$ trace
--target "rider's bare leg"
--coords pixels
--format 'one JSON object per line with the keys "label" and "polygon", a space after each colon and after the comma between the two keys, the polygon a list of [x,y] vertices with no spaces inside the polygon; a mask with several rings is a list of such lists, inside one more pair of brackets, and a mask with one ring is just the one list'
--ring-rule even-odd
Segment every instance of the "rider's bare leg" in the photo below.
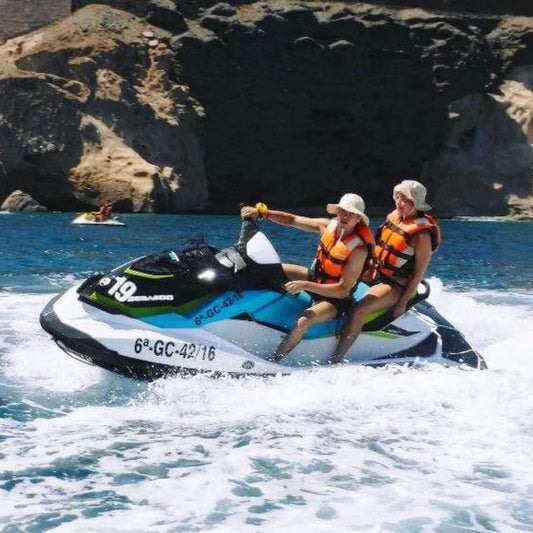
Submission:
{"label": "rider's bare leg", "polygon": [[302,339],[306,331],[313,325],[330,320],[336,317],[337,311],[333,304],[325,301],[321,301],[305,310],[299,318],[291,332],[285,337],[276,350],[272,357],[275,362],[279,362],[282,358],[295,348]]}
{"label": "rider's bare leg", "polygon": [[370,287],[368,292],[362,300],[353,306],[346,324],[343,326],[339,340],[335,351],[329,360],[330,364],[335,364],[341,362],[345,354],[355,341],[360,333],[366,316],[371,313],[392,307],[397,301],[401,294],[401,288],[395,285],[390,285],[385,283],[381,283]]}

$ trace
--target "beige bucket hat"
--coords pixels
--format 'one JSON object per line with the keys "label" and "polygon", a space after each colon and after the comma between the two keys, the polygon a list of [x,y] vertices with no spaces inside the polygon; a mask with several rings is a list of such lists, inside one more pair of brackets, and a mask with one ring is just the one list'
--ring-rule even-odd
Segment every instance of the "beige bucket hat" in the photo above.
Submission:
{"label": "beige bucket hat", "polygon": [[335,204],[327,204],[327,211],[328,213],[336,215],[339,209],[341,208],[346,211],[357,214],[361,217],[365,225],[369,226],[369,220],[368,216],[364,214],[365,206],[364,200],[358,195],[354,193],[347,193],[341,197],[339,203]]}
{"label": "beige bucket hat", "polygon": [[407,198],[413,201],[415,209],[419,211],[430,211],[432,208],[426,201],[427,190],[425,186],[419,182],[414,180],[404,180],[393,188],[393,196],[399,193],[403,194]]}

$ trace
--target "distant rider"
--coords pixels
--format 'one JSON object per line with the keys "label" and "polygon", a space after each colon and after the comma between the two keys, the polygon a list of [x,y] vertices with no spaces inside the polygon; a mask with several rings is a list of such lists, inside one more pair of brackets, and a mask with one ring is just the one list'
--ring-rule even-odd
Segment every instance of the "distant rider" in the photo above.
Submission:
{"label": "distant rider", "polygon": [[372,262],[374,270],[372,284],[367,294],[353,307],[347,322],[343,328],[336,350],[330,359],[330,363],[340,363],[350,347],[360,334],[365,316],[378,311],[393,308],[394,317],[398,317],[405,313],[409,299],[416,290],[425,273],[433,251],[438,247],[441,241],[440,229],[435,218],[427,213],[432,207],[426,203],[426,189],[419,181],[405,180],[394,187],[393,197],[396,207],[387,217],[385,222],[379,229],[376,236],[376,244],[372,256]]}
{"label": "distant rider", "polygon": [[277,363],[299,343],[308,329],[313,325],[330,320],[348,310],[351,303],[351,295],[357,285],[374,244],[373,236],[369,228],[369,218],[364,214],[365,206],[363,199],[356,194],[350,193],[343,195],[338,204],[328,204],[327,212],[337,216],[333,219],[323,218],[311,218],[280,211],[269,210],[264,204],[258,204],[254,207],[247,206],[242,208],[241,213],[242,218],[255,218],[259,216],[279,224],[296,228],[305,231],[319,233],[320,238],[315,259],[310,269],[294,264],[282,264],[284,271],[290,281],[285,285],[285,289],[292,295],[304,290],[310,292],[313,302],[300,316],[291,332],[286,336],[270,359]]}
{"label": "distant rider", "polygon": [[110,219],[112,217],[113,211],[112,205],[108,203],[107,202],[104,206],[104,220]]}
{"label": "distant rider", "polygon": [[107,203],[100,205],[99,211],[95,214],[95,218],[97,222],[102,222],[108,219],[112,216],[112,208],[111,204]]}

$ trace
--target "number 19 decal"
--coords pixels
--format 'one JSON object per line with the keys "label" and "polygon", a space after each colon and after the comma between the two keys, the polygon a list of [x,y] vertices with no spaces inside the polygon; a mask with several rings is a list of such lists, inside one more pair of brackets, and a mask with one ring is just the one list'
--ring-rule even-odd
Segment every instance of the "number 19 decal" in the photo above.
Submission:
{"label": "number 19 decal", "polygon": [[109,295],[114,297],[117,301],[122,302],[127,301],[130,297],[134,295],[137,290],[137,286],[134,282],[127,280],[127,278],[123,276],[116,278],[115,283],[108,291]]}

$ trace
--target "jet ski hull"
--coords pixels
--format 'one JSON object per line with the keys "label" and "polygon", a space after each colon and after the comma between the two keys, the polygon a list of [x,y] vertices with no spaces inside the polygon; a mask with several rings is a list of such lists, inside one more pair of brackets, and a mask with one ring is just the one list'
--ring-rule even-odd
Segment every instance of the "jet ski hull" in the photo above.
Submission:
{"label": "jet ski hull", "polygon": [[164,330],[117,315],[111,315],[105,325],[101,322],[101,315],[106,313],[78,301],[75,288],[53,298],[41,313],[40,320],[42,328],[52,335],[59,347],[76,359],[135,378],[154,379],[168,375],[206,373],[216,376],[224,374],[236,377],[246,375],[274,375],[283,372],[279,365],[265,361],[250,361],[249,354],[215,336],[192,330]]}
{"label": "jet ski hull", "polygon": [[[111,314],[79,300],[77,288],[73,288],[51,300],[42,312],[40,320],[43,328],[52,335],[60,347],[70,355],[85,362],[138,379],[155,379],[166,375],[208,373],[214,376],[267,376],[292,373],[327,365],[327,358],[334,348],[337,337],[331,336],[304,339],[296,349],[279,364],[268,361],[266,357],[271,354],[286,333],[253,320],[231,318],[212,322],[201,328],[164,328],[119,314]],[[364,332],[345,357],[345,364],[379,366],[392,363],[403,364],[434,362],[446,365],[462,365],[479,369],[486,368],[483,358],[469,346],[460,333],[429,304],[423,302],[379,331]]]}

